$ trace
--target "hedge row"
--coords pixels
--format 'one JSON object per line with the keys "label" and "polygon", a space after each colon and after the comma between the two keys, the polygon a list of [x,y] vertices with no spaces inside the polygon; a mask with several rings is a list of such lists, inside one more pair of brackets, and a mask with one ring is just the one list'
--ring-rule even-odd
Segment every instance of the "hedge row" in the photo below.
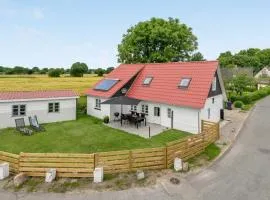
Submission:
{"label": "hedge row", "polygon": [[270,95],[270,87],[266,87],[264,88],[263,88],[254,92],[242,95],[242,96],[231,95],[231,101],[233,102],[237,101],[241,101],[245,104],[249,104],[260,99],[265,97],[269,95]]}

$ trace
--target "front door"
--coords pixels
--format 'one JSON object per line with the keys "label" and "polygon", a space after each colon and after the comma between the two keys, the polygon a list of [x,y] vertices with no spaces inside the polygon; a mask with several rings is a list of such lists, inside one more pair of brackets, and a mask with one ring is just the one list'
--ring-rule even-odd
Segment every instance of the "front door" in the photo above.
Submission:
{"label": "front door", "polygon": [[160,111],[160,107],[156,106],[154,108],[153,123],[160,124],[161,122]]}

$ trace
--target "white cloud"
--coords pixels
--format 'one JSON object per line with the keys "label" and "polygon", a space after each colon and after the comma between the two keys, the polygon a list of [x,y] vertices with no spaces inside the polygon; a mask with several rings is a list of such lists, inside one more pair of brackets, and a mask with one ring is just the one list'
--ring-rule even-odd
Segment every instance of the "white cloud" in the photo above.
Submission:
{"label": "white cloud", "polygon": [[33,11],[33,17],[38,20],[41,20],[45,18],[44,11],[43,13],[42,9],[38,8],[34,8]]}

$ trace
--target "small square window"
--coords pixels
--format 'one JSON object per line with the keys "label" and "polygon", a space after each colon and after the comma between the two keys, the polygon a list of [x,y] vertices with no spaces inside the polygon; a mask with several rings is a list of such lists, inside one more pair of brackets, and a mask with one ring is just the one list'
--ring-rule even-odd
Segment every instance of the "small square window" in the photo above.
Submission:
{"label": "small square window", "polygon": [[12,108],[12,116],[25,116],[26,114],[26,105],[13,105]]}
{"label": "small square window", "polygon": [[133,111],[137,112],[137,106],[135,105],[131,105],[131,111]]}
{"label": "small square window", "polygon": [[150,85],[151,81],[152,81],[153,77],[146,77],[143,82],[143,85]]}
{"label": "small square window", "polygon": [[48,112],[50,113],[59,112],[60,110],[60,103],[58,102],[54,103],[49,103],[48,106]]}
{"label": "small square window", "polygon": [[189,84],[190,86],[191,78],[182,78],[179,84],[179,87],[182,88],[188,88]]}

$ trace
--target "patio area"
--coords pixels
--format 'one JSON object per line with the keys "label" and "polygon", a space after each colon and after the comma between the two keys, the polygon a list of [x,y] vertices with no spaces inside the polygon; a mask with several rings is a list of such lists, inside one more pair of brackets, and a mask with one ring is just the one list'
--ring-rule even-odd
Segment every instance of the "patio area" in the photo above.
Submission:
{"label": "patio area", "polygon": [[138,128],[133,124],[127,123],[123,123],[122,126],[120,121],[112,121],[106,125],[112,128],[118,129],[126,132],[140,136],[144,138],[151,138],[151,137],[159,134],[167,130],[168,130],[168,128],[160,125],[158,124],[151,123],[147,123],[145,127],[145,125],[146,124],[142,123],[138,126]]}

